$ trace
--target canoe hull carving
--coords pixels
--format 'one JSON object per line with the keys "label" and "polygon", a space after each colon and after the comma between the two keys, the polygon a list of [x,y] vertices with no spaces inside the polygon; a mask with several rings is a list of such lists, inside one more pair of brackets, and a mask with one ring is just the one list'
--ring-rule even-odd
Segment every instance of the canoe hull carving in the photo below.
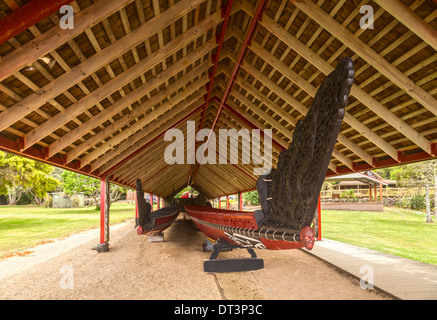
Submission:
{"label": "canoe hull carving", "polygon": [[136,185],[136,199],[138,214],[135,227],[138,235],[147,235],[152,236],[157,235],[161,233],[166,229],[171,226],[179,214],[180,211],[178,207],[174,206],[170,206],[151,212],[151,206],[144,198],[144,193],[142,189],[141,180],[137,178]]}
{"label": "canoe hull carving", "polygon": [[[293,233],[286,230],[279,230],[264,228],[259,228],[255,216],[255,212],[236,211],[217,209],[205,206],[191,205],[186,205],[185,209],[190,218],[203,233],[209,238],[214,241],[221,239],[244,248],[250,248],[274,250],[295,249],[305,247],[310,250],[313,246],[306,245],[301,239],[301,232]],[[314,238],[312,243],[314,245]]]}

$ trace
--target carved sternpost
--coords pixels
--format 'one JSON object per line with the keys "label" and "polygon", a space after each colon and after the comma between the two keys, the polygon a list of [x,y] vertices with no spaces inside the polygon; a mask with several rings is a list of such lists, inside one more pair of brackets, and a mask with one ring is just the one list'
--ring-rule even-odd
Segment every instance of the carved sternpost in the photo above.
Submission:
{"label": "carved sternpost", "polygon": [[280,153],[277,167],[268,174],[260,177],[257,182],[257,187],[261,202],[264,218],[263,225],[267,226],[271,225],[281,229],[291,230],[297,234],[303,227],[310,226],[317,207],[320,190],[324,180],[344,115],[350,91],[353,83],[354,73],[353,64],[351,58],[345,58],[338,63],[336,69],[327,76],[317,91],[313,103],[304,120],[299,120],[293,133],[292,142],[288,148]]}

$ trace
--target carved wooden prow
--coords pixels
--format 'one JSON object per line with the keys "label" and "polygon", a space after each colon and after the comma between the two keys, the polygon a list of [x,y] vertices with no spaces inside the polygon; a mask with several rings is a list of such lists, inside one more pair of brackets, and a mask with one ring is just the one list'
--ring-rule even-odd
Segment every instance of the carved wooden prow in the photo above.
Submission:
{"label": "carved wooden prow", "polygon": [[151,224],[151,219],[150,214],[152,209],[150,204],[145,200],[144,195],[142,188],[141,180],[137,178],[136,183],[136,195],[137,199],[138,215],[138,221],[136,221],[135,229],[138,226],[143,226],[147,224],[147,223]]}
{"label": "carved wooden prow", "polygon": [[281,152],[279,156],[277,167],[268,174],[261,176],[256,183],[263,211],[257,211],[256,214],[259,226],[281,229],[302,234],[302,229],[310,226],[316,211],[319,195],[328,167],[345,112],[349,94],[353,84],[354,72],[352,60],[344,57],[338,64],[335,70],[327,76],[318,89],[312,105],[303,121],[301,120],[297,123],[290,146]]}

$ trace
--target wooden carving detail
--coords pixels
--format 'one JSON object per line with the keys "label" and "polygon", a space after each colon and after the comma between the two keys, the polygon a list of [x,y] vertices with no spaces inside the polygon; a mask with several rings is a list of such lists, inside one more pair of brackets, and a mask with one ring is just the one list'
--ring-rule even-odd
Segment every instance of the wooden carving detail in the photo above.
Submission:
{"label": "wooden carving detail", "polygon": [[272,170],[269,174],[261,176],[256,183],[261,202],[264,219],[258,222],[265,226],[270,226],[281,229],[293,230],[297,232],[306,226],[310,226],[317,207],[319,194],[322,186],[344,115],[350,91],[353,83],[354,73],[353,64],[351,58],[345,58],[338,63],[336,69],[326,77],[317,92],[312,105],[303,121],[299,120],[293,134],[293,139],[288,149],[282,151],[279,156],[277,168]]}
{"label": "wooden carving detail", "polygon": [[151,224],[152,222],[151,215],[150,217],[152,207],[151,206],[148,202],[146,202],[142,188],[141,180],[137,178],[136,183],[136,196],[137,200],[138,216],[138,221],[136,221],[135,229],[138,226],[143,226],[147,224]]}

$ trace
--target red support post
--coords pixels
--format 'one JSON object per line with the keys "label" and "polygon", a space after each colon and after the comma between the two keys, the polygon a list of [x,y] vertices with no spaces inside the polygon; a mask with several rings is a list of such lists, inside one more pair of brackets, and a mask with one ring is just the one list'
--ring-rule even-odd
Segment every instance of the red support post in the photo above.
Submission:
{"label": "red support post", "polygon": [[219,201],[218,208],[221,209],[221,197],[218,198]]}
{"label": "red support post", "polygon": [[229,210],[229,195],[227,195],[226,198],[226,210]]}
{"label": "red support post", "polygon": [[100,198],[100,244],[101,244],[105,243],[105,210],[106,190],[106,178],[104,175],[101,177]]}

